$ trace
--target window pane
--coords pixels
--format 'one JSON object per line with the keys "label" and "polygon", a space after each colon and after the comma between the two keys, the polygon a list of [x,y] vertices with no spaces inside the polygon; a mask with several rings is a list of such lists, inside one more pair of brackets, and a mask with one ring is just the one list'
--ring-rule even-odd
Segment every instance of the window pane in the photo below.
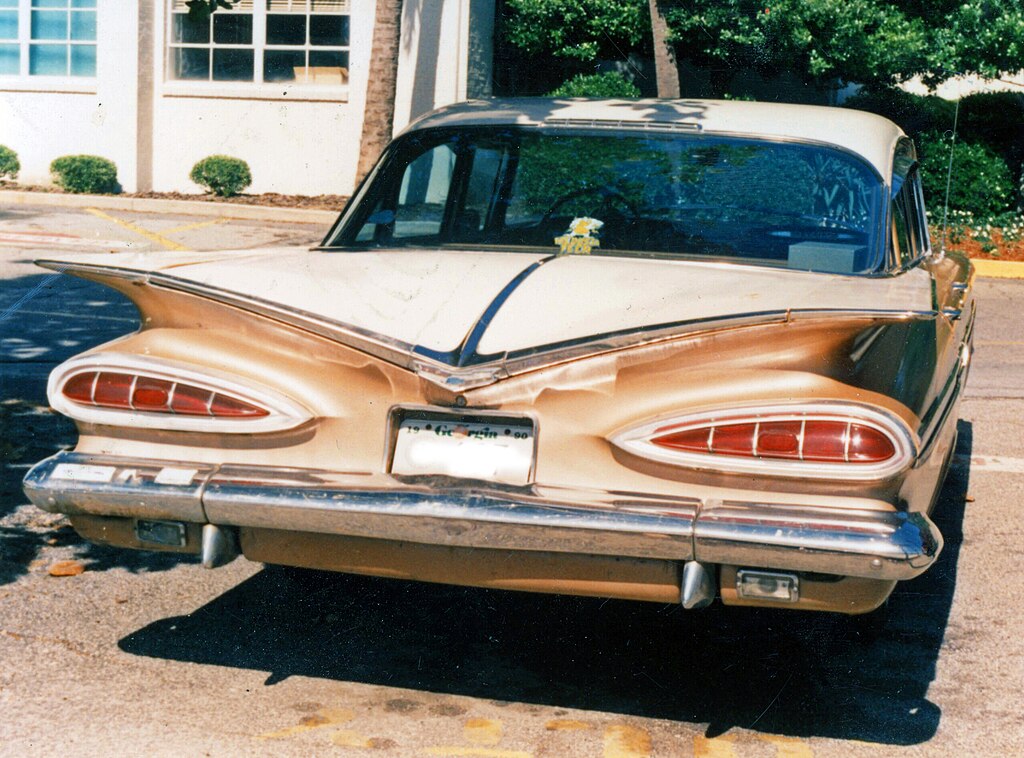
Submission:
{"label": "window pane", "polygon": [[0,74],[19,74],[19,49],[17,45],[0,44]]}
{"label": "window pane", "polygon": [[0,11],[0,39],[15,40],[18,38],[18,17],[16,9],[15,11]]}
{"label": "window pane", "polygon": [[18,8],[18,0],[0,0],[0,8]]}
{"label": "window pane", "polygon": [[67,8],[69,4],[67,0],[32,0],[31,7],[38,8]]}
{"label": "window pane", "polygon": [[281,81],[306,81],[305,60],[305,53],[301,51],[287,51],[269,50],[264,53],[264,80],[268,82]]}
{"label": "window pane", "polygon": [[227,14],[222,12],[214,15],[213,20],[213,34],[215,43],[224,44],[252,44],[252,16],[248,14]]}
{"label": "window pane", "polygon": [[315,46],[348,46],[348,16],[328,15],[312,15],[310,19],[310,43]]}
{"label": "window pane", "polygon": [[267,44],[274,45],[304,45],[306,40],[306,17],[302,15],[288,14],[273,14],[267,16]]}
{"label": "window pane", "polygon": [[96,8],[96,0],[71,0],[71,8]]}
{"label": "window pane", "polygon": [[309,61],[310,71],[313,81],[318,84],[329,85],[340,85],[348,82],[348,51],[311,51]]}
{"label": "window pane", "polygon": [[172,58],[171,65],[174,79],[183,80],[209,80],[209,50],[204,48],[200,49],[192,48],[174,48],[172,52]]}
{"label": "window pane", "polygon": [[213,49],[213,79],[217,81],[253,81],[254,56],[252,50],[226,49]]}
{"label": "window pane", "polygon": [[394,238],[433,236],[439,234],[455,161],[455,154],[448,145],[440,145],[420,156],[409,165],[403,178],[392,234]]}
{"label": "window pane", "polygon": [[92,77],[96,76],[96,45],[71,45],[71,67],[70,72],[72,76]]}
{"label": "window pane", "polygon": [[67,12],[45,11],[33,11],[31,18],[31,35],[34,40],[66,40],[68,35],[68,16]]}
{"label": "window pane", "polygon": [[52,75],[63,76],[67,74],[67,45],[62,45],[30,45],[29,70],[30,75]]}
{"label": "window pane", "polygon": [[71,40],[96,40],[96,15],[95,11],[80,11],[71,14]]}
{"label": "window pane", "polygon": [[191,21],[186,14],[173,14],[172,36],[173,42],[207,44],[210,40],[210,24],[208,19],[201,22]]}

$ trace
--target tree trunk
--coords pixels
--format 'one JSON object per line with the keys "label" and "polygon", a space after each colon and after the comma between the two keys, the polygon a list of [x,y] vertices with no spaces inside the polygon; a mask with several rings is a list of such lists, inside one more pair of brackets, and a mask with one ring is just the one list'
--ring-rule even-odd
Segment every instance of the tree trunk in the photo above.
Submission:
{"label": "tree trunk", "polygon": [[673,45],[669,40],[669,29],[664,17],[661,12],[657,0],[649,0],[650,16],[653,39],[653,43],[657,89],[658,96],[665,98],[680,98],[680,87],[678,69]]}
{"label": "tree trunk", "polygon": [[400,25],[403,4],[402,0],[376,0],[375,17],[363,123],[356,180],[358,184],[371,169],[392,137],[399,54],[401,40]]}

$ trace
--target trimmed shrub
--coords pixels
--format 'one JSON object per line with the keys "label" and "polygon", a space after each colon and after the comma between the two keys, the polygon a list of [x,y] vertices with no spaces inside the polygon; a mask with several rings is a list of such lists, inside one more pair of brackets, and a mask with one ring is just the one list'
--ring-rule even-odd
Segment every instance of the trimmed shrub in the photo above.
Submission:
{"label": "trimmed shrub", "polygon": [[0,144],[0,180],[7,179],[15,180],[20,170],[20,163],[16,152],[10,148]]}
{"label": "trimmed shrub", "polygon": [[[978,218],[990,218],[1010,209],[1014,192],[1014,184],[1010,170],[1006,163],[995,151],[984,145],[956,139],[953,155],[953,170],[949,198],[949,208],[969,212]],[[935,214],[944,205],[952,137],[942,132],[926,132],[918,136],[917,143],[922,181],[927,204]]]}
{"label": "trimmed shrub", "polygon": [[57,158],[49,165],[55,184],[67,191],[73,193],[108,194],[119,192],[116,165],[108,159],[92,155],[70,155]]}
{"label": "trimmed shrub", "polygon": [[190,173],[191,180],[216,195],[226,197],[236,195],[249,186],[252,181],[251,173],[248,164],[240,159],[223,155],[212,155],[197,162],[193,167]]}
{"label": "trimmed shrub", "polygon": [[580,74],[566,81],[547,95],[551,97],[593,97],[616,98],[638,98],[641,94],[640,90],[631,82],[619,73],[610,72],[601,74]]}

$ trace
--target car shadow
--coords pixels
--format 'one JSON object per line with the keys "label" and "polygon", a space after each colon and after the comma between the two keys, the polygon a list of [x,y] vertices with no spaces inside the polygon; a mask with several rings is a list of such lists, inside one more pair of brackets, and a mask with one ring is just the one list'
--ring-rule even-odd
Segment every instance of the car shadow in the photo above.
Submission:
{"label": "car shadow", "polygon": [[[832,615],[720,607],[689,613],[676,606],[471,589],[269,567],[189,615],[159,620],[123,638],[118,645],[128,654],[269,672],[266,685],[297,675],[706,724],[710,737],[738,727],[777,734],[828,737],[897,745],[920,744],[935,735],[942,713],[927,697],[952,604],[969,471],[961,466],[950,472],[934,515],[945,536],[945,548],[936,565],[921,578],[899,585],[890,602],[884,626],[870,635],[858,620]],[[971,456],[971,424],[960,421],[959,456]]]}
{"label": "car shadow", "polygon": [[94,283],[67,276],[43,273],[1,280],[0,285],[0,586],[28,573],[34,560],[73,557],[93,572],[118,567],[135,572],[164,570],[184,562],[194,562],[197,558],[168,553],[135,552],[96,545],[81,540],[62,517],[41,511],[28,504],[20,483],[31,465],[76,443],[75,424],[50,410],[46,398],[47,375],[54,366],[79,352],[135,330],[139,319],[134,305],[118,293]]}

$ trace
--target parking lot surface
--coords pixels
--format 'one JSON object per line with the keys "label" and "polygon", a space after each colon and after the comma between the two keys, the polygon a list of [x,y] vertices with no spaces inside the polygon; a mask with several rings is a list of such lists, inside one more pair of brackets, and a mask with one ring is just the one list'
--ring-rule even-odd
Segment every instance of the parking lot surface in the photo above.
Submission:
{"label": "parking lot surface", "polygon": [[[0,662],[0,756],[174,755],[575,756],[652,756],[765,757],[1024,754],[1024,730],[1019,693],[1024,677],[1024,575],[1015,570],[1024,555],[1024,525],[1018,504],[1024,499],[1024,280],[980,280],[975,362],[962,408],[956,460],[934,516],[947,541],[936,567],[895,590],[884,627],[871,635],[842,617],[713,607],[690,613],[674,606],[499,592],[339,575],[299,574],[240,560],[207,572],[191,557],[104,548],[82,542],[61,518],[28,505],[19,484],[29,465],[74,442],[74,425],[46,409],[45,376],[62,359],[137,328],[135,308],[111,290],[33,267],[31,260],[61,251],[216,249],[316,243],[326,231],[318,226],[87,210],[0,209]],[[51,576],[55,564],[71,560],[85,570],[74,576]]]}

